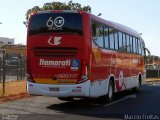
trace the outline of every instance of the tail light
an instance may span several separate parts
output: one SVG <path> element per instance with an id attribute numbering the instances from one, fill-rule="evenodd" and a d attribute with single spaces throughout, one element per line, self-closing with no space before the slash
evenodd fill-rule
<path id="1" fill-rule="evenodd" d="M 83 11 L 79 11 L 78 10 L 79 14 L 83 14 Z"/>
<path id="2" fill-rule="evenodd" d="M 32 75 L 28 74 L 26 74 L 26 80 L 32 82 L 36 83 L 35 82 L 33 78 Z"/>
<path id="3" fill-rule="evenodd" d="M 30 61 L 28 57 L 27 58 L 27 69 L 26 80 L 31 82 L 35 82 L 31 73 L 30 72 L 30 65 L 29 67 L 30 63 L 29 64 Z"/>
<path id="4" fill-rule="evenodd" d="M 78 83 L 82 83 L 88 80 L 88 65 L 87 67 L 86 62 L 81 63 L 83 64 L 82 67 L 81 72 L 81 76 L 79 81 L 78 82 Z"/>

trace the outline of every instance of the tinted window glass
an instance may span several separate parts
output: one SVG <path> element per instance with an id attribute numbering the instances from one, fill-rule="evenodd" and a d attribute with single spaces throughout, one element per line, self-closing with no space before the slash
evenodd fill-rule
<path id="1" fill-rule="evenodd" d="M 98 45 L 100 47 L 104 47 L 103 34 L 103 27 L 104 26 L 100 25 L 98 26 L 97 27 L 97 31 L 96 29 L 97 33 L 97 39 L 95 41 Z"/>
<path id="2" fill-rule="evenodd" d="M 115 49 L 118 50 L 118 31 L 116 31 L 114 32 L 115 44 Z"/>
<path id="3" fill-rule="evenodd" d="M 123 39 L 122 34 L 123 33 L 119 32 L 119 50 L 122 51 L 123 51 Z"/>
<path id="4" fill-rule="evenodd" d="M 143 57 L 145 54 L 145 49 L 144 51 L 145 46 L 144 41 L 141 41 L 141 43 L 142 55 Z"/>
<path id="5" fill-rule="evenodd" d="M 100 47 L 104 47 L 104 41 L 103 30 L 103 26 L 100 24 L 96 22 L 92 22 L 92 36 L 95 43 Z"/>
<path id="6" fill-rule="evenodd" d="M 30 20 L 29 33 L 30 35 L 44 33 L 62 33 L 77 34 L 82 35 L 82 18 L 81 14 L 75 13 L 40 13 L 42 14 L 37 14 L 32 16 Z"/>
<path id="7" fill-rule="evenodd" d="M 133 36 L 133 52 L 136 53 L 136 40 Z"/>
<path id="8" fill-rule="evenodd" d="M 133 47 L 132 36 L 130 36 L 130 45 L 131 49 L 130 47 L 132 53 L 133 51 Z"/>
<path id="9" fill-rule="evenodd" d="M 105 44 L 105 48 L 109 49 L 109 28 L 108 27 L 104 27 L 104 32 Z"/>
<path id="10" fill-rule="evenodd" d="M 131 52 L 131 47 L 130 42 L 129 35 L 126 35 L 127 47 L 127 52 Z"/>
<path id="11" fill-rule="evenodd" d="M 113 49 L 114 49 L 114 30 L 111 28 L 109 28 L 109 38 L 110 48 Z"/>
<path id="12" fill-rule="evenodd" d="M 140 44 L 140 39 L 138 39 L 138 53 L 141 54 L 142 54 L 141 43 Z"/>
<path id="13" fill-rule="evenodd" d="M 136 37 L 136 52 L 138 55 L 138 48 L 139 50 L 138 45 L 138 39 Z"/>
<path id="14" fill-rule="evenodd" d="M 126 34 L 123 34 L 123 50 L 126 51 L 127 51 L 126 38 Z"/>

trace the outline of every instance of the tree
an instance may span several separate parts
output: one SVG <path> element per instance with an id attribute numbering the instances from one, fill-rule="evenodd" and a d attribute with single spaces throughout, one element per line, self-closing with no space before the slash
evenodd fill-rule
<path id="1" fill-rule="evenodd" d="M 72 1 L 67 2 L 69 3 L 54 2 L 49 3 L 45 3 L 42 7 L 36 6 L 32 8 L 27 11 L 25 17 L 26 15 L 26 21 L 22 22 L 27 26 L 28 24 L 28 20 L 29 14 L 32 14 L 30 13 L 39 11 L 52 10 L 81 10 L 91 13 L 91 7 L 89 6 L 83 6 L 82 8 L 81 4 L 77 3 L 73 3 Z"/>

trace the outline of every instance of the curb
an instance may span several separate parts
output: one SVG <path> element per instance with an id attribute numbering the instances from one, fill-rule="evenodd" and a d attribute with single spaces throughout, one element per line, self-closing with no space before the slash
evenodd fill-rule
<path id="1" fill-rule="evenodd" d="M 160 80 L 152 80 L 150 81 L 144 81 L 147 82 L 160 82 Z"/>
<path id="2" fill-rule="evenodd" d="M 159 79 L 156 79 L 152 80 L 147 80 L 144 82 L 160 82 L 160 80 Z"/>
<path id="3" fill-rule="evenodd" d="M 6 102 L 16 100 L 23 98 L 32 97 L 27 93 L 20 93 L 22 94 L 14 95 L 4 96 L 0 97 L 0 104 Z"/>

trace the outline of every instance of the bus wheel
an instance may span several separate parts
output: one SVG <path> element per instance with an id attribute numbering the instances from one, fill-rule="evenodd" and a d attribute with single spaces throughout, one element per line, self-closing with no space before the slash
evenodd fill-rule
<path id="1" fill-rule="evenodd" d="M 108 92 L 107 97 L 107 101 L 110 102 L 113 100 L 114 92 L 114 88 L 113 81 L 111 80 L 109 81 Z"/>
<path id="2" fill-rule="evenodd" d="M 106 104 L 106 102 L 111 102 L 113 100 L 114 92 L 114 84 L 112 80 L 109 81 L 108 89 L 108 93 L 105 95 L 98 98 L 98 102 L 101 102 L 102 104 Z"/>
<path id="3" fill-rule="evenodd" d="M 73 101 L 73 97 L 58 97 L 59 100 L 68 101 Z"/>
<path id="4" fill-rule="evenodd" d="M 138 82 L 138 86 L 134 88 L 133 87 L 133 92 L 138 93 L 140 91 L 141 85 L 141 79 L 139 78 Z"/>

